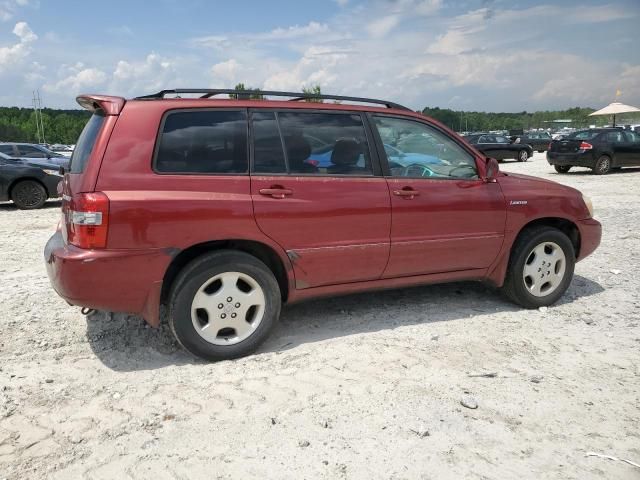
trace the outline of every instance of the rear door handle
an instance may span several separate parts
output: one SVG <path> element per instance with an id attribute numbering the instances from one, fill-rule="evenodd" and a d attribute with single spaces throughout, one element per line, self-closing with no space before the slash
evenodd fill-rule
<path id="1" fill-rule="evenodd" d="M 416 196 L 419 195 L 419 191 L 404 187 L 406 188 L 404 188 L 400 190 L 394 190 L 393 193 L 394 195 L 402 197 L 405 199 L 412 199 Z"/>
<path id="2" fill-rule="evenodd" d="M 264 188 L 259 190 L 260 195 L 269 196 L 279 199 L 282 199 L 289 195 L 292 195 L 293 191 L 289 189 L 281 188 Z"/>

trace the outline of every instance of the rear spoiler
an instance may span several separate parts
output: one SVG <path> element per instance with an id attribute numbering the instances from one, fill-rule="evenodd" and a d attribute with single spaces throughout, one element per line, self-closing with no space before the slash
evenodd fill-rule
<path id="1" fill-rule="evenodd" d="M 123 97 L 87 94 L 76 97 L 76 100 L 80 106 L 92 112 L 98 110 L 102 110 L 107 115 L 119 115 L 126 101 Z"/>

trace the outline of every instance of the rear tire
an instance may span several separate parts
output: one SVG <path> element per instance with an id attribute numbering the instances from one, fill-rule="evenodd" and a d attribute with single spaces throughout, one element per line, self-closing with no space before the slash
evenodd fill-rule
<path id="1" fill-rule="evenodd" d="M 553 304 L 562 296 L 572 281 L 575 264 L 575 253 L 573 245 L 567 235 L 555 228 L 543 226 L 526 229 L 519 237 L 512 250 L 504 285 L 502 289 L 504 293 L 512 302 L 529 309 Z"/>
<path id="2" fill-rule="evenodd" d="M 11 192 L 11 198 L 13 202 L 19 209 L 28 210 L 41 208 L 45 203 L 47 199 L 47 193 L 44 187 L 36 181 L 32 180 L 22 180 L 12 187 Z"/>
<path id="3" fill-rule="evenodd" d="M 225 360 L 244 356 L 256 350 L 266 339 L 279 317 L 281 308 L 281 293 L 275 276 L 261 261 L 243 252 L 227 250 L 210 253 L 197 258 L 184 267 L 176 279 L 171 291 L 169 306 L 169 324 L 174 335 L 180 344 L 191 353 L 206 360 Z"/>
<path id="4" fill-rule="evenodd" d="M 598 159 L 592 171 L 595 175 L 605 175 L 611 171 L 611 158 L 606 155 L 601 155 Z"/>
<path id="5" fill-rule="evenodd" d="M 555 169 L 557 173 L 564 174 L 569 172 L 572 166 L 558 165 L 554 165 L 554 169 Z"/>
<path id="6" fill-rule="evenodd" d="M 527 151 L 525 150 L 521 150 L 518 155 L 518 161 L 521 162 L 525 162 L 528 160 L 529 156 Z"/>

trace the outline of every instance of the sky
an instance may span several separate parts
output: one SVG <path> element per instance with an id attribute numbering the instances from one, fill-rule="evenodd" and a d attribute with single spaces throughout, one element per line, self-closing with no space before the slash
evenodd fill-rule
<path id="1" fill-rule="evenodd" d="M 168 88 L 232 88 L 239 82 L 253 88 L 293 91 L 319 84 L 324 93 L 382 98 L 422 110 L 425 106 L 466 110 L 511 112 L 561 109 L 578 106 L 599 108 L 616 99 L 640 107 L 640 0 L 562 0 L 542 2 L 520 0 L 272 0 L 268 1 L 142 0 L 0 0 L 0 105 L 31 107 L 33 90 L 40 90 L 43 106 L 54 108 L 78 108 L 74 98 L 81 93 L 102 93 L 130 98 Z"/>

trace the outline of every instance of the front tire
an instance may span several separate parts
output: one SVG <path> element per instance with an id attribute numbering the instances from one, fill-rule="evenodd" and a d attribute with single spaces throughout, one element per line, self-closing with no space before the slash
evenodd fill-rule
<path id="1" fill-rule="evenodd" d="M 561 231 L 552 227 L 542 226 L 528 229 L 523 232 L 518 239 L 512 251 L 503 289 L 506 296 L 513 302 L 525 308 L 536 308 L 553 304 L 562 296 L 570 284 L 573 277 L 575 262 L 575 250 L 569 238 Z"/>
<path id="2" fill-rule="evenodd" d="M 561 165 L 554 165 L 554 169 L 555 169 L 557 173 L 564 174 L 569 172 L 571 168 L 571 166 Z"/>
<path id="3" fill-rule="evenodd" d="M 528 152 L 525 150 L 521 150 L 518 155 L 518 161 L 521 162 L 527 162 L 527 161 L 529 157 Z"/>
<path id="4" fill-rule="evenodd" d="M 178 342 L 191 353 L 206 360 L 225 360 L 244 356 L 256 350 L 266 339 L 279 317 L 281 308 L 281 293 L 276 279 L 271 271 L 258 259 L 243 252 L 229 250 L 210 253 L 195 259 L 181 271 L 172 288 L 169 306 L 169 324 Z"/>
<path id="5" fill-rule="evenodd" d="M 598 159 L 592 171 L 595 175 L 605 175 L 611 171 L 611 158 L 605 155 L 601 155 Z"/>
<path id="6" fill-rule="evenodd" d="M 28 210 L 41 208 L 45 203 L 47 199 L 47 193 L 44 187 L 39 183 L 33 180 L 21 180 L 11 189 L 11 198 L 13 202 L 19 209 Z"/>

